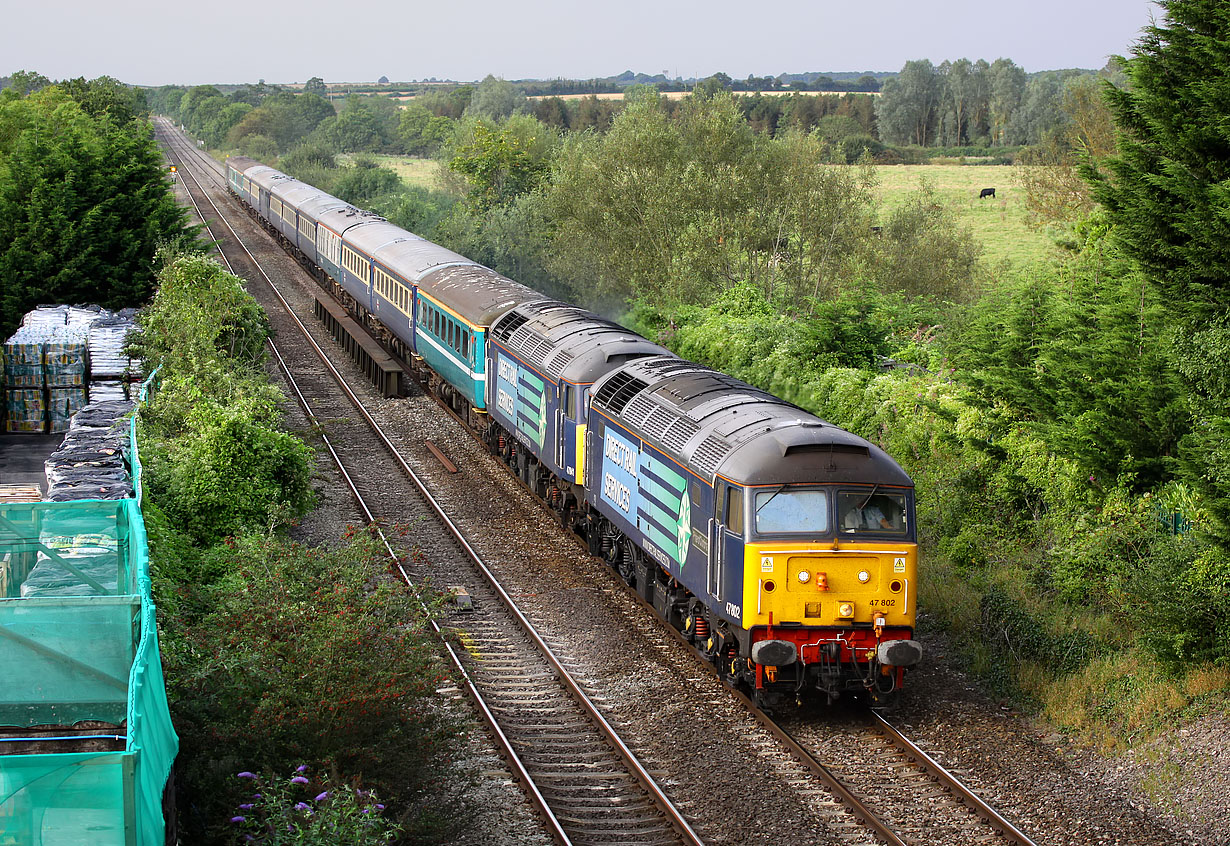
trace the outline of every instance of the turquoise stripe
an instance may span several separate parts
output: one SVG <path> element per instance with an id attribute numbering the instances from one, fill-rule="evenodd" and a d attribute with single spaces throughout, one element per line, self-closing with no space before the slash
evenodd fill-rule
<path id="1" fill-rule="evenodd" d="M 663 508 L 672 503 L 677 510 L 682 492 L 664 487 L 650 477 L 641 476 L 639 486 L 643 495 L 647 495 Z"/>
<path id="2" fill-rule="evenodd" d="M 654 543 L 667 554 L 676 561 L 679 561 L 679 551 L 676 538 L 669 538 L 655 527 L 651 525 L 642 527 L 642 531 L 650 541 Z"/>
<path id="3" fill-rule="evenodd" d="M 643 464 L 656 476 L 674 487 L 677 492 L 681 492 L 686 489 L 686 478 L 676 472 L 667 464 L 658 460 L 651 455 L 643 455 Z"/>

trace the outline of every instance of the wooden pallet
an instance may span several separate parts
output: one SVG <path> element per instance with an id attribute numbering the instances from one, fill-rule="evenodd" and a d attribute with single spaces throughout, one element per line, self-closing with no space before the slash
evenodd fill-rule
<path id="1" fill-rule="evenodd" d="M 42 493 L 39 485 L 0 485 L 0 504 L 26 502 L 37 502 L 42 500 Z"/>

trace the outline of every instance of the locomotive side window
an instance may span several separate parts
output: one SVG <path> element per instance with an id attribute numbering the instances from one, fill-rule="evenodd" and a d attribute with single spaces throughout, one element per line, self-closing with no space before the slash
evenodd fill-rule
<path id="1" fill-rule="evenodd" d="M 877 533 L 904 534 L 909 530 L 907 504 L 905 495 L 882 493 L 873 489 L 869 491 L 841 491 L 837 497 L 837 513 L 840 521 L 839 528 L 842 533 Z"/>
<path id="2" fill-rule="evenodd" d="M 744 526 L 743 501 L 743 489 L 731 486 L 728 490 L 725 506 L 724 523 L 729 532 L 742 535 Z"/>
<path id="3" fill-rule="evenodd" d="M 575 386 L 565 383 L 563 386 L 561 400 L 561 407 L 568 418 L 574 420 L 578 419 L 577 412 L 575 406 Z"/>

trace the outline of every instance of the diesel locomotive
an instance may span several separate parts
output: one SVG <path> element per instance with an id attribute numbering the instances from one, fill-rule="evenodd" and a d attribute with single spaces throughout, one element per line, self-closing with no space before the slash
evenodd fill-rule
<path id="1" fill-rule="evenodd" d="M 229 189 L 393 351 L 413 366 L 429 389 L 458 413 L 523 482 L 672 625 L 708 656 L 727 680 L 749 689 L 762 704 L 855 693 L 889 703 L 902 688 L 906 670 L 921 660 L 922 648 L 913 638 L 918 586 L 914 494 L 910 477 L 877 446 L 746 383 L 678 357 L 657 344 L 583 309 L 551 298 L 252 159 L 234 156 L 225 163 Z"/>

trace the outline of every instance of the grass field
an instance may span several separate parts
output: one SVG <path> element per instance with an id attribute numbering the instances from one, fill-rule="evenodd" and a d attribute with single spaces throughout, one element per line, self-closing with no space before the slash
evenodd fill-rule
<path id="1" fill-rule="evenodd" d="M 884 166 L 877 168 L 880 183 L 879 192 L 885 213 L 901 205 L 911 191 L 917 189 L 923 179 L 929 180 L 939 198 L 952 209 L 959 223 L 969 227 L 985 249 L 984 257 L 992 266 L 1007 258 L 1015 268 L 1047 261 L 1055 252 L 1053 239 L 1047 232 L 1027 227 L 1023 190 L 1016 181 L 1013 166 L 984 166 L 935 164 Z M 979 199 L 980 189 L 996 188 L 996 198 Z"/>
<path id="2" fill-rule="evenodd" d="M 371 155 L 381 166 L 386 167 L 396 172 L 403 182 L 410 186 L 415 186 L 430 189 L 436 189 L 440 187 L 437 180 L 438 163 L 434 160 L 392 155 Z"/>

